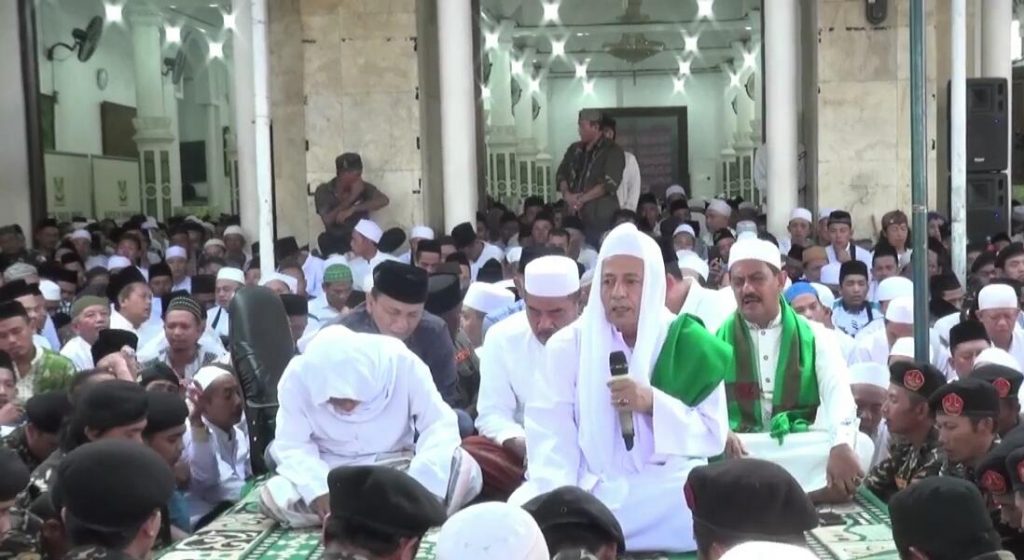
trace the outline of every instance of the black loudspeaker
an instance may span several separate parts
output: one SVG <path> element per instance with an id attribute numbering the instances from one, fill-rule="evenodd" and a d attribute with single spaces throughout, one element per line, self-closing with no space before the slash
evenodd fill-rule
<path id="1" fill-rule="evenodd" d="M 1009 198 L 1009 182 L 1005 173 L 968 173 L 966 177 L 966 226 L 968 242 L 982 242 L 996 233 L 1008 232 L 1010 226 L 1008 202 Z"/>
<path id="2" fill-rule="evenodd" d="M 971 78 L 966 80 L 966 169 L 968 173 L 979 172 L 1002 171 L 1008 168 L 1008 121 L 1009 101 L 1006 78 Z M 947 125 L 950 121 L 950 112 L 947 108 Z M 947 99 L 951 86 L 947 83 Z M 951 157 L 946 161 L 951 166 Z"/>

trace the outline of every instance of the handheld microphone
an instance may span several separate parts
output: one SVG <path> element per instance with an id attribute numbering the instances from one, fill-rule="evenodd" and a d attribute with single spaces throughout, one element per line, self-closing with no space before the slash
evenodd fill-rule
<path id="1" fill-rule="evenodd" d="M 627 450 L 632 450 L 634 443 L 634 435 L 633 416 L 631 410 L 619 411 L 619 418 L 623 441 Z M 610 352 L 609 359 L 610 372 L 613 377 L 628 376 L 628 363 L 624 352 L 620 351 Z"/>

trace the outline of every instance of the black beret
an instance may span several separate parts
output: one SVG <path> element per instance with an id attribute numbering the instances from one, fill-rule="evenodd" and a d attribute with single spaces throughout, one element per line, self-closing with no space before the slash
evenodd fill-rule
<path id="1" fill-rule="evenodd" d="M 458 275 L 442 273 L 440 274 L 432 274 L 428 280 L 428 294 L 425 307 L 427 311 L 436 315 L 440 315 L 454 309 L 462 300 L 462 293 Z"/>
<path id="2" fill-rule="evenodd" d="M 850 213 L 842 210 L 835 210 L 829 214 L 828 219 L 828 225 L 837 224 L 843 224 L 852 226 L 852 217 Z"/>
<path id="3" fill-rule="evenodd" d="M 16 452 L 5 447 L 0 447 L 0 501 L 8 501 L 12 500 L 27 487 L 29 480 L 29 471 Z"/>
<path id="4" fill-rule="evenodd" d="M 58 433 L 66 415 L 71 412 L 72 407 L 68 392 L 61 390 L 56 390 L 37 394 L 28 399 L 25 405 L 25 412 L 28 423 L 43 432 L 50 434 Z"/>
<path id="5" fill-rule="evenodd" d="M 201 305 L 186 292 L 184 295 L 175 295 L 180 292 L 174 292 L 166 298 L 168 302 L 164 311 L 164 316 L 171 311 L 179 310 L 188 312 L 194 316 L 201 322 L 206 319 L 206 312 L 202 305 Z"/>
<path id="6" fill-rule="evenodd" d="M 797 481 L 786 470 L 774 463 L 758 459 L 745 458 L 728 460 L 693 468 L 684 487 L 684 496 L 693 516 L 694 524 L 704 526 L 720 534 L 748 540 L 774 540 L 778 537 L 800 535 L 818 526 L 818 518 L 816 509 Z"/>
<path id="7" fill-rule="evenodd" d="M 139 383 L 144 388 L 155 381 L 161 380 L 169 382 L 175 385 L 180 384 L 180 380 L 176 373 L 169 366 L 162 362 L 154 362 L 142 370 L 139 375 Z"/>
<path id="8" fill-rule="evenodd" d="M 336 171 L 363 170 L 363 165 L 360 154 L 348 152 L 335 157 Z"/>
<path id="9" fill-rule="evenodd" d="M 858 260 L 852 259 L 842 264 L 840 268 L 840 284 L 844 282 L 845 277 L 852 274 L 862 276 L 867 279 L 868 275 L 868 270 L 866 264 Z"/>
<path id="10" fill-rule="evenodd" d="M 985 381 L 991 384 L 996 390 L 999 398 L 1003 399 L 1008 398 L 1017 398 L 1024 378 L 1021 372 L 1006 366 L 995 364 L 985 364 L 974 369 L 970 375 L 970 378 Z"/>
<path id="11" fill-rule="evenodd" d="M 1011 482 L 1010 473 L 1007 468 L 1007 459 L 1012 452 L 1024 446 L 1024 427 L 1018 426 L 1003 437 L 1001 442 L 986 455 L 978 465 L 975 471 L 975 481 L 984 492 L 995 495 L 1002 495 L 1008 493 L 1011 489 Z"/>
<path id="12" fill-rule="evenodd" d="M 537 496 L 527 502 L 522 506 L 534 519 L 545 536 L 545 539 L 551 541 L 547 532 L 564 525 L 583 526 L 590 530 L 602 533 L 606 537 L 608 542 L 615 542 L 619 553 L 625 553 L 624 533 L 613 513 L 596 497 L 576 486 L 564 486 Z"/>
<path id="13" fill-rule="evenodd" d="M 898 386 L 927 400 L 938 389 L 946 384 L 946 377 L 936 368 L 928 363 L 901 362 L 895 362 L 889 366 L 891 384 Z"/>
<path id="14" fill-rule="evenodd" d="M 295 237 L 290 236 L 275 240 L 274 245 L 274 250 L 275 260 L 279 261 L 296 254 L 300 252 L 298 244 Z"/>
<path id="15" fill-rule="evenodd" d="M 328 476 L 331 517 L 353 522 L 384 533 L 400 537 L 420 537 L 430 528 L 440 526 L 446 520 L 446 512 L 441 500 L 408 474 L 393 468 L 381 466 L 343 466 L 331 470 Z"/>
<path id="16" fill-rule="evenodd" d="M 647 192 L 640 195 L 638 199 L 638 206 L 645 204 L 658 204 L 657 197 L 652 193 Z"/>
<path id="17" fill-rule="evenodd" d="M 974 484 L 960 478 L 943 476 L 926 478 L 898 492 L 890 499 L 889 506 L 893 538 L 898 550 L 905 553 L 911 546 L 928 555 L 941 551 L 947 558 L 971 558 L 980 553 L 998 550 L 999 535 L 995 532 L 982 495 Z"/>
<path id="18" fill-rule="evenodd" d="M 441 254 L 441 244 L 437 240 L 427 239 L 422 239 L 417 243 L 416 250 L 416 254 L 423 253 L 432 253 Z"/>
<path id="19" fill-rule="evenodd" d="M 66 517 L 94 530 L 135 530 L 158 509 L 167 504 L 174 490 L 175 480 L 170 467 L 157 453 L 141 443 L 118 439 L 105 439 L 85 444 L 67 454 L 59 463 L 55 484 L 51 491 L 55 495 L 54 504 L 66 509 Z"/>
<path id="20" fill-rule="evenodd" d="M 390 253 L 398 249 L 406 240 L 406 234 L 401 228 L 395 227 L 384 231 L 381 236 L 380 240 L 377 245 L 380 252 Z"/>
<path id="21" fill-rule="evenodd" d="M 1017 256 L 1024 255 L 1024 243 L 1016 242 L 1008 245 L 998 252 L 995 263 L 997 268 L 1003 269 L 1007 260 Z"/>
<path id="22" fill-rule="evenodd" d="M 73 284 L 77 284 L 78 278 L 77 272 L 66 269 L 54 263 L 48 263 L 48 265 L 40 267 L 40 276 L 51 280 L 55 282 L 61 282 Z"/>
<path id="23" fill-rule="evenodd" d="M 23 305 L 19 302 L 14 300 L 0 300 L 0 320 L 4 320 L 16 317 L 23 317 L 27 318 L 27 312 Z"/>
<path id="24" fill-rule="evenodd" d="M 1019 447 L 1008 454 L 1006 461 L 1005 468 L 1009 475 L 1012 487 L 1016 491 L 1020 491 L 1024 490 L 1024 447 Z"/>
<path id="25" fill-rule="evenodd" d="M 124 288 L 134 283 L 148 283 L 143 274 L 135 266 L 129 266 L 111 274 L 106 290 L 106 295 L 111 302 L 118 302 L 119 295 Z"/>
<path id="26" fill-rule="evenodd" d="M 958 380 L 947 384 L 937 389 L 929 398 L 929 405 L 933 414 L 943 414 L 951 416 L 964 416 L 972 418 L 996 417 L 999 412 L 999 399 L 997 391 L 992 385 L 979 379 L 969 378 Z"/>
<path id="27" fill-rule="evenodd" d="M 977 340 L 982 340 L 991 343 L 983 324 L 975 320 L 965 320 L 953 326 L 950 331 L 949 338 L 949 349 L 955 351 L 956 346 L 962 343 Z"/>
<path id="28" fill-rule="evenodd" d="M 470 222 L 463 222 L 454 227 L 451 233 L 451 236 L 457 249 L 462 249 L 471 245 L 476 241 L 477 237 L 474 227 Z"/>
<path id="29" fill-rule="evenodd" d="M 118 329 L 108 329 L 100 331 L 96 340 L 91 347 L 91 354 L 93 359 L 93 363 L 96 364 L 107 355 L 119 352 L 124 346 L 128 346 L 135 350 L 138 344 L 138 338 L 136 334 L 130 331 Z"/>
<path id="30" fill-rule="evenodd" d="M 112 380 L 85 386 L 72 413 L 72 428 L 83 430 L 87 427 L 102 431 L 138 422 L 146 417 L 147 409 L 146 392 L 139 384 L 123 380 Z"/>
<path id="31" fill-rule="evenodd" d="M 527 265 L 534 260 L 543 256 L 565 256 L 565 252 L 560 248 L 556 247 L 538 246 L 523 247 L 517 269 L 519 274 L 524 274 Z"/>
<path id="32" fill-rule="evenodd" d="M 162 262 L 151 265 L 149 269 L 149 277 L 151 280 L 156 277 L 173 277 L 169 266 L 165 262 Z"/>
<path id="33" fill-rule="evenodd" d="M 41 295 L 38 284 L 29 284 L 23 279 L 18 279 L 4 284 L 0 289 L 0 301 L 6 301 L 13 300 L 17 298 L 32 295 Z"/>
<path id="34" fill-rule="evenodd" d="M 142 435 L 148 437 L 163 431 L 178 427 L 183 427 L 189 414 L 189 409 L 182 397 L 175 393 L 153 391 L 146 393 L 147 399 L 147 423 Z"/>
<path id="35" fill-rule="evenodd" d="M 396 261 L 384 261 L 375 267 L 373 271 L 373 281 L 374 289 L 387 296 L 406 304 L 422 304 L 426 302 L 428 293 L 428 276 L 426 271 L 417 267 Z"/>
<path id="36" fill-rule="evenodd" d="M 307 316 L 309 312 L 308 307 L 308 300 L 303 296 L 295 294 L 281 294 L 280 297 L 284 306 L 285 311 L 287 316 Z"/>
<path id="37" fill-rule="evenodd" d="M 202 275 L 196 275 L 191 278 L 191 294 L 214 294 L 216 289 L 216 276 L 204 274 Z"/>
<path id="38" fill-rule="evenodd" d="M 495 283 L 503 280 L 504 276 L 501 263 L 492 258 L 486 261 L 479 269 L 477 275 L 477 281 L 488 283 Z"/>

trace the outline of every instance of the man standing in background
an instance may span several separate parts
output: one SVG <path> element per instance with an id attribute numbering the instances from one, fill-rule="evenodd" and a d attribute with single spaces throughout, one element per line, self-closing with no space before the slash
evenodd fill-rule
<path id="1" fill-rule="evenodd" d="M 368 218 L 370 213 L 386 207 L 390 201 L 376 186 L 362 179 L 363 163 L 358 153 L 344 153 L 336 158 L 336 177 L 316 188 L 314 195 L 315 207 L 322 220 L 328 235 L 338 244 L 343 252 L 348 252 L 352 229 L 359 220 Z"/>
<path id="2" fill-rule="evenodd" d="M 594 246 L 598 246 L 601 235 L 611 227 L 613 214 L 620 208 L 616 193 L 622 181 L 625 159 L 622 149 L 602 133 L 603 113 L 594 109 L 580 110 L 578 121 L 579 141 L 569 146 L 558 168 L 556 176 L 559 190 L 571 214 L 578 214 L 584 224 L 587 240 Z"/>

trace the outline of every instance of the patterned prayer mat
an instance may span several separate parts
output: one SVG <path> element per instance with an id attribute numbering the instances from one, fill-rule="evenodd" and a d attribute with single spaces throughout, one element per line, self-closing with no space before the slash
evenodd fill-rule
<path id="1" fill-rule="evenodd" d="M 297 530 L 282 528 L 261 513 L 258 503 L 258 492 L 249 492 L 246 497 L 207 527 L 158 555 L 161 560 L 315 560 L 321 558 L 320 533 L 318 529 Z M 811 550 L 820 558 L 830 560 L 886 560 L 898 558 L 891 537 L 890 521 L 886 507 L 867 491 L 862 491 L 852 504 L 830 508 L 844 519 L 846 525 L 814 529 L 806 537 Z M 423 560 L 435 560 L 436 531 L 425 536 L 417 558 Z M 696 558 L 696 554 L 664 555 L 626 555 L 629 560 L 687 560 Z"/>

